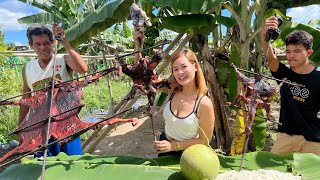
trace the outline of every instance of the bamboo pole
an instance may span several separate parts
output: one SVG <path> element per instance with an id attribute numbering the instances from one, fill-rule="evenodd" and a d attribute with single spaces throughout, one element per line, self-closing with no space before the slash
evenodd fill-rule
<path id="1" fill-rule="evenodd" d="M 182 33 L 180 33 L 166 49 L 164 52 L 164 56 L 166 60 L 161 66 L 158 70 L 157 73 L 159 74 L 169 65 L 170 61 L 170 57 L 169 53 L 173 47 L 177 44 L 184 34 Z M 184 39 L 179 45 L 177 49 L 174 51 L 177 51 L 183 48 L 189 41 L 193 36 L 191 35 L 187 35 Z"/>

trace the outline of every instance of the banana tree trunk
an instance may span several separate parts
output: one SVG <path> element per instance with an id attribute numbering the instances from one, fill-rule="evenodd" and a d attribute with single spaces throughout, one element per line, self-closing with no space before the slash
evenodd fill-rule
<path id="1" fill-rule="evenodd" d="M 203 63 L 203 69 L 208 85 L 208 90 L 209 96 L 213 103 L 215 112 L 215 129 L 214 133 L 215 137 L 210 144 L 211 144 L 213 148 L 221 148 L 221 150 L 225 152 L 229 152 L 231 143 L 231 137 L 229 125 L 227 118 L 225 109 L 223 105 L 222 90 L 218 83 L 216 76 L 214 67 L 210 63 L 211 55 L 209 51 L 208 42 L 208 37 L 203 35 L 196 35 L 195 38 L 199 51 L 200 58 Z"/>

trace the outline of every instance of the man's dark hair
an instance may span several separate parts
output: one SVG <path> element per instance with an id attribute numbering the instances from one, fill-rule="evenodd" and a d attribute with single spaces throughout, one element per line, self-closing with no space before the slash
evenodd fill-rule
<path id="1" fill-rule="evenodd" d="M 307 50 L 311 50 L 313 45 L 313 36 L 307 32 L 305 31 L 299 30 L 295 30 L 288 34 L 285 40 L 285 42 L 286 46 L 291 45 L 298 45 L 300 44 L 304 46 Z"/>
<path id="2" fill-rule="evenodd" d="M 35 35 L 35 36 L 44 35 L 42 34 L 48 35 L 50 42 L 53 42 L 53 35 L 51 30 L 47 27 L 43 25 L 32 25 L 34 26 L 30 26 L 27 30 L 27 35 L 26 33 L 29 43 L 29 44 L 33 44 L 32 36 Z"/>

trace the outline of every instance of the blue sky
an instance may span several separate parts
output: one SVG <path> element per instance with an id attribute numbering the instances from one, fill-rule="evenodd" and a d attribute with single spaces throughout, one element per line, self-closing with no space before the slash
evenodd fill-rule
<path id="1" fill-rule="evenodd" d="M 25 3 L 23 3 L 17 0 L 0 0 L 0 30 L 5 33 L 4 41 L 8 43 L 9 42 L 13 42 L 17 45 L 27 45 L 26 31 L 27 25 L 19 24 L 17 20 L 19 18 L 34 14 L 41 10 Z M 310 21 L 315 19 L 320 20 L 320 5 L 313 5 L 311 6 L 295 8 L 288 10 L 287 15 L 292 17 L 293 21 L 298 22 L 306 23 Z"/>

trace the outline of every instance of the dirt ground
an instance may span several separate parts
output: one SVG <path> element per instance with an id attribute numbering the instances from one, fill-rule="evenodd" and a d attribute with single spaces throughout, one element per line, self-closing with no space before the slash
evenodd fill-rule
<path id="1" fill-rule="evenodd" d="M 147 112 L 145 107 L 140 107 L 137 111 L 129 116 L 139 118 L 139 124 L 134 127 L 129 123 L 124 123 L 117 126 L 117 128 L 110 132 L 108 136 L 103 139 L 92 154 L 99 155 L 115 155 L 132 156 L 146 158 L 150 158 L 157 157 L 156 151 L 153 146 L 154 137 L 153 133 L 151 119 L 143 112 Z M 164 120 L 162 117 L 163 108 L 158 108 L 154 114 L 153 118 L 155 133 L 158 140 L 159 136 L 164 129 Z"/>

